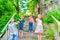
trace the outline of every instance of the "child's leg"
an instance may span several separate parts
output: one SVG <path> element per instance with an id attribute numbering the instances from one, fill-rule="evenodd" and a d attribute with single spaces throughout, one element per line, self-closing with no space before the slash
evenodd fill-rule
<path id="1" fill-rule="evenodd" d="M 60 37 L 60 33 L 59 31 L 59 35 Z"/>
<path id="2" fill-rule="evenodd" d="M 40 40 L 42 40 L 42 34 L 40 34 Z"/>
<path id="3" fill-rule="evenodd" d="M 21 34 L 20 33 L 20 29 L 18 32 L 18 33 L 19 38 Z"/>
<path id="4" fill-rule="evenodd" d="M 38 40 L 42 40 L 42 36 L 39 32 L 37 35 L 38 35 Z"/>
<path id="5" fill-rule="evenodd" d="M 8 40 L 12 40 L 13 38 L 13 34 L 10 34 L 10 38 L 9 36 Z"/>
<path id="6" fill-rule="evenodd" d="M 23 30 L 21 30 L 20 33 L 21 37 L 20 35 L 21 39 L 23 36 Z"/>
<path id="7" fill-rule="evenodd" d="M 28 31 L 30 31 L 30 22 L 28 26 Z"/>
<path id="8" fill-rule="evenodd" d="M 23 30 L 19 30 L 19 37 L 21 37 L 22 39 L 23 35 Z"/>
<path id="9" fill-rule="evenodd" d="M 10 35 L 10 30 L 8 30 L 8 38 Z"/>

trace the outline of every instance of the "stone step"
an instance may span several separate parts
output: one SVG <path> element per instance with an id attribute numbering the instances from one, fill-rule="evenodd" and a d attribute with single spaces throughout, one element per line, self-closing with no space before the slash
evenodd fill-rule
<path id="1" fill-rule="evenodd" d="M 22 39 L 20 38 L 17 39 L 19 40 L 30 40 L 37 39 L 36 34 L 33 32 L 24 32 L 24 35 Z M 7 32 L 1 40 L 7 40 L 8 36 L 7 38 Z M 43 38 L 45 38 L 44 35 Z"/>

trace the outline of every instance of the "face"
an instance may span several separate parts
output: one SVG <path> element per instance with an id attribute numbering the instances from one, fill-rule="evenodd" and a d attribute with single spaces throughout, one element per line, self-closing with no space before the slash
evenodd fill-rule
<path id="1" fill-rule="evenodd" d="M 32 15 L 29 16 L 32 17 Z"/>
<path id="2" fill-rule="evenodd" d="M 21 19 L 25 18 L 23 17 L 25 16 L 21 16 Z"/>
<path id="3" fill-rule="evenodd" d="M 14 22 L 14 18 L 11 18 L 10 21 L 13 22 Z"/>
<path id="4" fill-rule="evenodd" d="M 41 18 L 41 14 L 38 14 L 38 18 Z"/>
<path id="5" fill-rule="evenodd" d="M 32 17 L 31 15 L 30 17 Z"/>

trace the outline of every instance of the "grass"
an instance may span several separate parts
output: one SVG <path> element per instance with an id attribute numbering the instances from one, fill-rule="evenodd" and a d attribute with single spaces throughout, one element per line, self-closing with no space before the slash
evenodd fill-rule
<path id="1" fill-rule="evenodd" d="M 45 34 L 42 36 L 46 36 L 47 39 L 52 39 L 53 40 L 54 38 L 54 34 L 53 30 L 52 30 L 50 25 L 48 24 L 45 28 L 44 26 L 44 30 Z"/>
<path id="2" fill-rule="evenodd" d="M 37 38 L 32 38 L 32 40 L 37 40 Z"/>

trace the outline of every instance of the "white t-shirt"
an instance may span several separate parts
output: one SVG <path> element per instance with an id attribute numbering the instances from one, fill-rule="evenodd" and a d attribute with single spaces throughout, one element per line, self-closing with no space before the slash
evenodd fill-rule
<path id="1" fill-rule="evenodd" d="M 14 23 L 10 23 L 8 26 L 9 31 L 10 29 L 10 34 L 16 34 L 17 35 L 18 34 L 18 30 L 16 28 L 17 23 L 15 21 Z"/>

